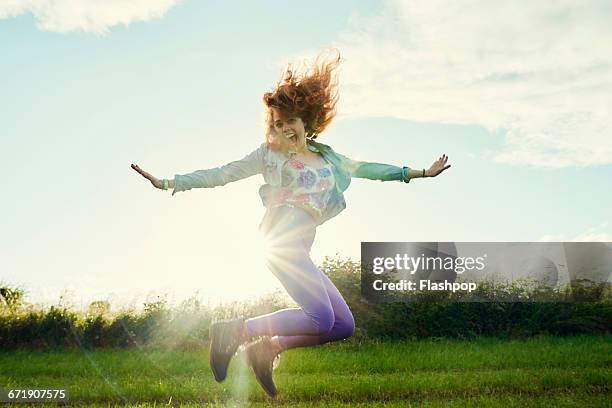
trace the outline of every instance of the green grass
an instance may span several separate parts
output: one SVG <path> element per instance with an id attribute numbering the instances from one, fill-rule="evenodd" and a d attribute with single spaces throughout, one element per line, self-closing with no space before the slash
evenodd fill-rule
<path id="1" fill-rule="evenodd" d="M 195 407 L 207 402 L 214 406 L 249 406 L 262 407 L 279 405 L 296 407 L 319 406 L 337 407 L 420 406 L 436 407 L 441 406 L 548 406 L 556 408 L 570 406 L 610 406 L 612 399 L 612 336 L 583 336 L 563 338 L 544 337 L 513 341 L 501 340 L 385 342 L 358 344 L 350 342 L 313 348 L 293 350 L 283 354 L 280 366 L 274 373 L 280 393 L 273 404 L 260 389 L 249 370 L 239 358 L 233 360 L 227 380 L 222 385 L 215 382 L 209 369 L 207 351 L 194 352 L 130 350 L 60 351 L 38 352 L 27 351 L 0 352 L 0 386 L 6 388 L 69 387 L 71 401 L 92 406 L 122 406 L 129 403 L 142 407 L 165 406 L 170 401 L 173 406 Z"/>

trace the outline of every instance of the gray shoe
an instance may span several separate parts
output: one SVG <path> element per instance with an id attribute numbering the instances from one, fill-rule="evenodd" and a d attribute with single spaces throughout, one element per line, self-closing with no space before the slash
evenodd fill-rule
<path id="1" fill-rule="evenodd" d="M 239 318 L 237 319 L 220 321 L 212 324 L 209 329 L 210 344 L 209 355 L 210 366 L 213 372 L 216 382 L 222 382 L 226 377 L 228 367 L 231 359 L 234 355 L 239 347 L 245 340 L 243 334 L 245 318 Z"/>
<path id="2" fill-rule="evenodd" d="M 277 350 L 273 347 L 269 337 L 264 337 L 248 345 L 245 350 L 248 363 L 254 371 L 257 381 L 269 396 L 274 397 L 277 395 L 277 390 L 272 377 L 275 359 L 278 355 Z"/>

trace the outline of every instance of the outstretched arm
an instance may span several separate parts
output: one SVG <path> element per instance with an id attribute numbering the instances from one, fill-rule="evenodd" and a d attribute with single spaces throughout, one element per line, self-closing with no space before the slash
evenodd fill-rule
<path id="1" fill-rule="evenodd" d="M 337 154 L 340 158 L 344 169 L 350 173 L 352 177 L 363 178 L 374 180 L 388 181 L 395 180 L 409 182 L 412 178 L 435 177 L 452 166 L 447 163 L 449 157 L 444 154 L 433 163 L 429 169 L 412 169 L 408 167 L 402 167 L 386 164 L 359 161 L 350 159 L 342 155 Z"/>
<path id="2" fill-rule="evenodd" d="M 176 174 L 174 179 L 166 180 L 167 185 L 164 187 L 164 181 L 157 178 L 139 168 L 138 165 L 132 164 L 132 168 L 144 177 L 148 179 L 156 188 L 164 189 L 169 188 L 173 189 L 173 195 L 177 192 L 189 190 L 192 188 L 212 188 L 218 186 L 222 186 L 230 182 L 236 181 L 262 172 L 264 144 L 240 160 L 234 161 L 220 167 L 210 169 L 200 170 L 190 173 L 182 175 Z"/>

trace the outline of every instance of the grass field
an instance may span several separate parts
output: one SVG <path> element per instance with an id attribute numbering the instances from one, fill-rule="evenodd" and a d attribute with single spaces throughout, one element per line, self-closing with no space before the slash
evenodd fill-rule
<path id="1" fill-rule="evenodd" d="M 554 408 L 569 406 L 612 406 L 612 336 L 586 336 L 565 338 L 547 337 L 509 341 L 490 339 L 467 341 L 417 341 L 413 342 L 347 343 L 290 351 L 284 354 L 274 375 L 280 394 L 274 403 L 261 391 L 252 374 L 240 358 L 233 360 L 227 380 L 221 384 L 215 382 L 209 369 L 207 351 L 195 352 L 128 350 L 65 351 L 49 352 L 0 352 L 0 386 L 5 388 L 68 387 L 71 401 L 78 406 L 112 406 L 129 404 L 133 406 L 199 406 L 207 402 L 212 406 L 320 406 L 339 407 L 420 406 L 549 406 Z"/>

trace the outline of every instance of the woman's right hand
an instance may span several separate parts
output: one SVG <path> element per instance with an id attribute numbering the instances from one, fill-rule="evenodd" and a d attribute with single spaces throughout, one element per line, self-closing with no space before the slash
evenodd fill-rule
<path id="1" fill-rule="evenodd" d="M 150 181 L 153 186 L 159 189 L 163 189 L 163 184 L 162 180 L 159 179 L 147 172 L 141 169 L 138 165 L 134 164 L 131 164 L 131 168 L 133 169 L 140 174 L 145 178 Z"/>

